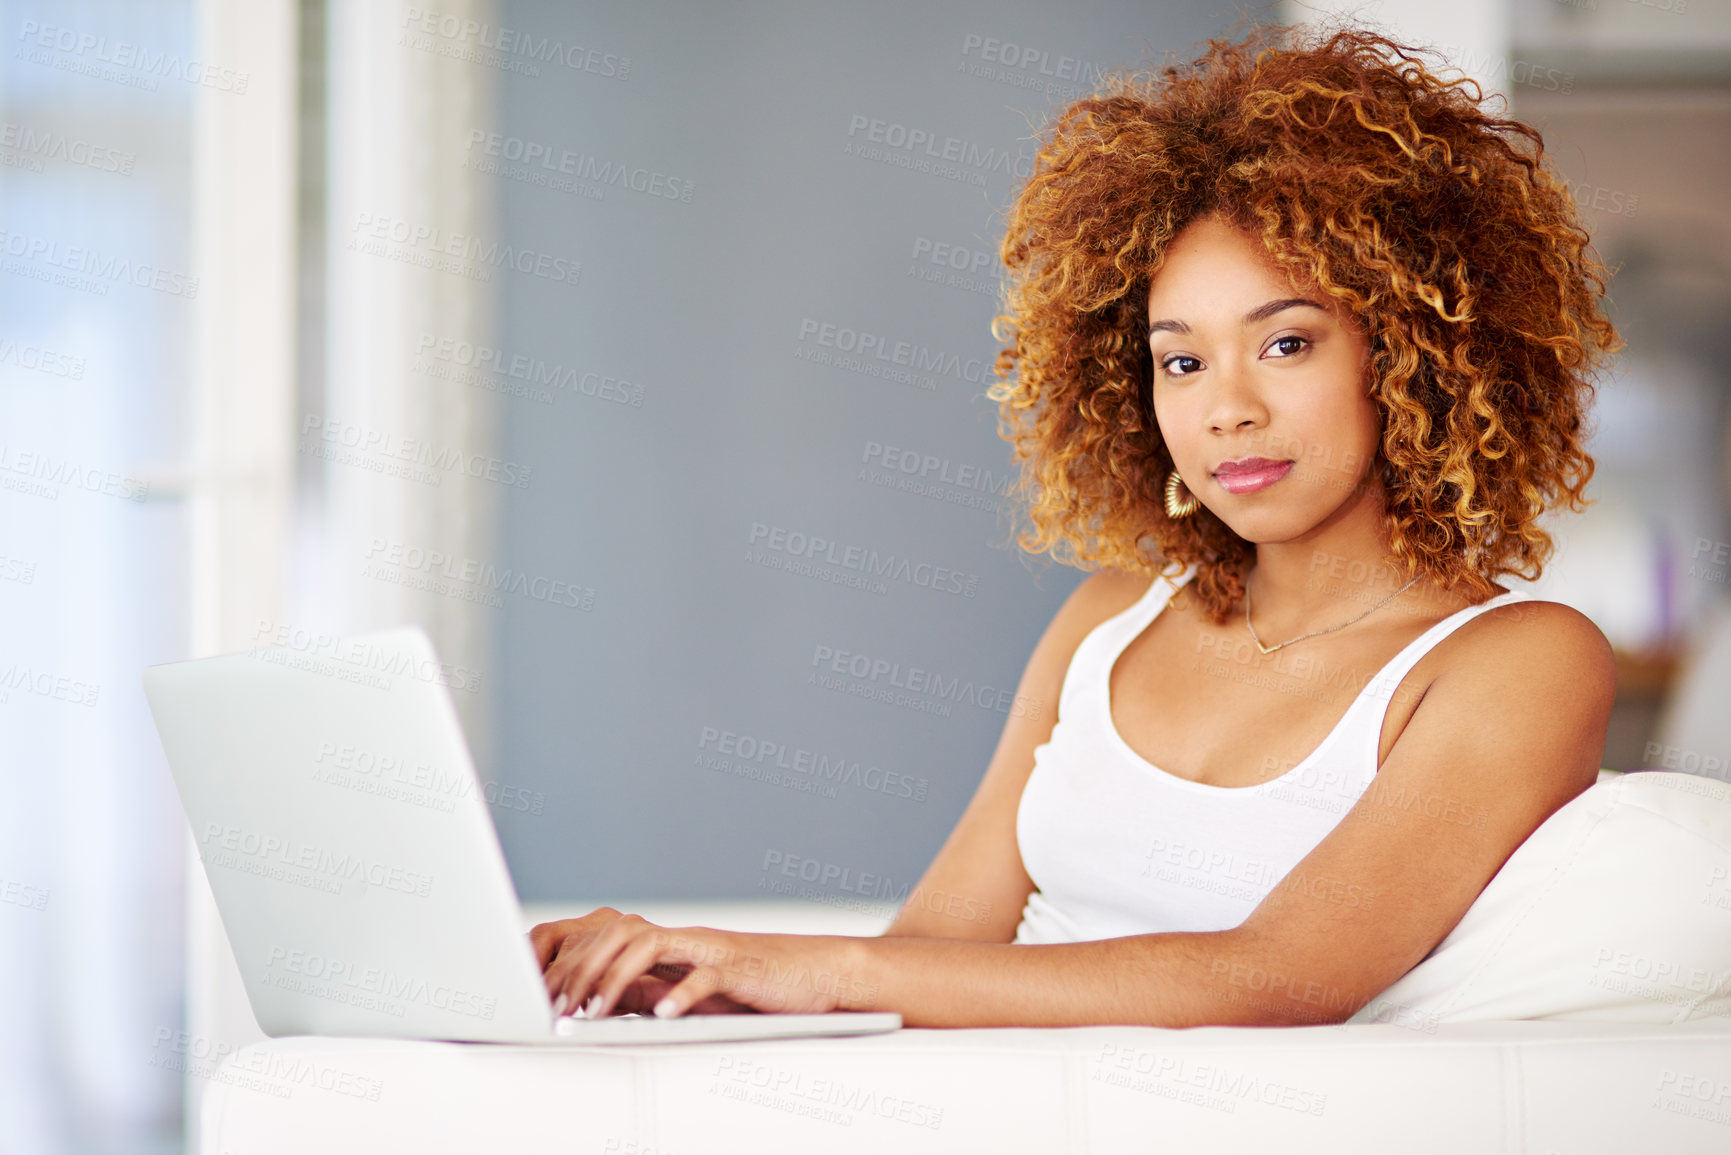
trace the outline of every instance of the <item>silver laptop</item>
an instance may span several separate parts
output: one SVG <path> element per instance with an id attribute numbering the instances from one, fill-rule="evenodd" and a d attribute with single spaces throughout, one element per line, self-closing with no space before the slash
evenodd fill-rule
<path id="1" fill-rule="evenodd" d="M 896 1013 L 630 1015 L 594 1019 L 554 1015 L 500 845 L 448 688 L 466 674 L 442 666 L 424 632 L 413 627 L 340 639 L 298 636 L 275 648 L 151 667 L 143 672 L 144 690 L 256 1018 L 265 1033 L 372 1036 L 506 1043 L 638 1044 L 879 1033 L 901 1027 Z"/>

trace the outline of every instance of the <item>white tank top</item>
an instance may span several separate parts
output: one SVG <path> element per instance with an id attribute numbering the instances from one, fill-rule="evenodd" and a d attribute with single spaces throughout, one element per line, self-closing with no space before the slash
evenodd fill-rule
<path id="1" fill-rule="evenodd" d="M 1312 753 L 1281 776 L 1245 787 L 1214 786 L 1180 778 L 1152 765 L 1129 748 L 1111 720 L 1108 702 L 1109 672 L 1118 657 L 1197 571 L 1193 565 L 1176 579 L 1156 578 L 1136 604 L 1097 626 L 1079 645 L 1066 672 L 1052 737 L 1034 751 L 1035 764 L 1018 807 L 1017 834 L 1023 865 L 1035 884 L 1013 942 L 1030 944 L 1070 942 L 1161 932 L 1206 932 L 1234 928 L 1333 829 L 1369 786 L 1378 768 L 1380 732 L 1390 698 L 1412 666 L 1444 637 L 1482 612 L 1530 596 L 1516 589 L 1456 612 L 1413 640 L 1364 685 L 1336 726 Z M 1333 672 L 1334 682 L 1316 684 L 1319 693 L 1359 681 Z"/>

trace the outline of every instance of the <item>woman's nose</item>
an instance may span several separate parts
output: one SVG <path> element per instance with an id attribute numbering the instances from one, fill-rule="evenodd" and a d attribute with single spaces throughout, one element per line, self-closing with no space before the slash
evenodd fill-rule
<path id="1" fill-rule="evenodd" d="M 1266 408 L 1248 372 L 1231 365 L 1217 368 L 1214 379 L 1209 418 L 1210 431 L 1226 433 L 1254 427 L 1266 418 Z"/>

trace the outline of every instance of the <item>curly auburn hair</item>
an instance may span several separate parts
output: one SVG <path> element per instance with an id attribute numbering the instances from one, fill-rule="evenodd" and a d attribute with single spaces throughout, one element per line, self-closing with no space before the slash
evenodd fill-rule
<path id="1" fill-rule="evenodd" d="M 1174 464 L 1155 421 L 1145 308 L 1150 285 L 1173 239 L 1194 219 L 1214 211 L 1260 240 L 1278 267 L 1317 286 L 1363 323 L 1370 348 L 1368 390 L 1381 415 L 1380 445 L 1368 468 L 1381 470 L 1395 566 L 1483 601 L 1502 572 L 1536 579 L 1554 544 L 1537 520 L 1564 497 L 1577 513 L 1595 465 L 1583 446 L 1583 420 L 1594 395 L 1589 373 L 1624 345 L 1597 306 L 1607 282 L 1564 182 L 1550 173 L 1537 130 L 1483 113 L 1484 91 L 1468 78 L 1443 82 L 1395 40 L 1355 27 L 1317 33 L 1307 45 L 1298 26 L 1260 28 L 1241 41 L 1214 40 L 1187 68 L 1112 73 L 1053 120 L 1007 216 L 1004 307 L 991 328 L 1002 347 L 987 396 L 999 404 L 1001 438 L 1013 442 L 1021 472 L 1016 490 L 1033 524 L 1015 539 L 1025 551 L 1170 577 L 1197 563 L 1193 589 L 1216 624 L 1238 603 L 1255 549 L 1205 507 L 1179 521 L 1165 516 L 1162 487 Z"/>

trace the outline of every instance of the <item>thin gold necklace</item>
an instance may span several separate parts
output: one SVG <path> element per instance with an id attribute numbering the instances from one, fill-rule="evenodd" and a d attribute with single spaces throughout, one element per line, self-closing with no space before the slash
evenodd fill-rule
<path id="1" fill-rule="evenodd" d="M 1354 618 L 1339 625 L 1325 629 L 1308 633 L 1271 647 L 1264 647 L 1257 636 L 1250 619 L 1250 592 L 1247 581 L 1245 595 L 1246 613 L 1245 618 L 1247 627 L 1260 652 L 1265 655 L 1301 640 L 1343 628 L 1354 623 L 1406 591 L 1418 580 L 1416 576 L 1405 586 Z"/>

